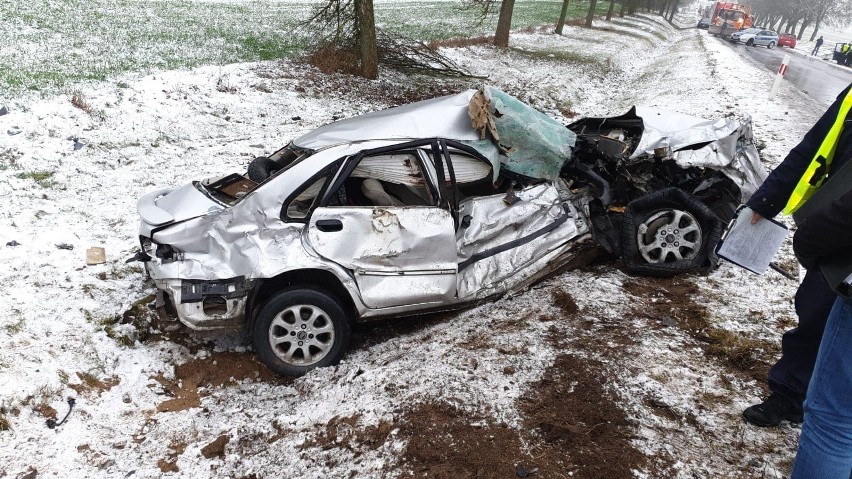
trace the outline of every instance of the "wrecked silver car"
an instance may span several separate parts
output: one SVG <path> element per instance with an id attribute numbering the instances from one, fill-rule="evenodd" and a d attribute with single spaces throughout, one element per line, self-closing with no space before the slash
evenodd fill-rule
<path id="1" fill-rule="evenodd" d="M 137 255 L 158 288 L 158 304 L 195 330 L 245 327 L 261 360 L 279 374 L 296 375 L 340 361 L 349 346 L 353 321 L 456 308 L 522 288 L 558 270 L 588 261 L 590 251 L 605 250 L 624 257 L 629 268 L 642 273 L 666 275 L 687 271 L 706 271 L 717 262 L 712 252 L 720 232 L 719 216 L 749 196 L 765 175 L 751 139 L 750 125 L 723 119 L 717 122 L 636 110 L 615 118 L 588 118 L 565 126 L 497 89 L 486 87 L 334 122 L 306 134 L 271 155 L 253 160 L 245 174 L 232 174 L 148 194 L 139 200 L 141 250 Z"/>

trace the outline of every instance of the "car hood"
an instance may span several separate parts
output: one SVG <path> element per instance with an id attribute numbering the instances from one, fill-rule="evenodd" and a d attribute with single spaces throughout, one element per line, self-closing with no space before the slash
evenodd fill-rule
<path id="1" fill-rule="evenodd" d="M 137 202 L 137 210 L 142 220 L 141 234 L 148 236 L 152 230 L 171 224 L 194 218 L 222 210 L 223 206 L 200 191 L 193 182 L 178 188 L 168 188 L 155 191 L 144 196 Z"/>

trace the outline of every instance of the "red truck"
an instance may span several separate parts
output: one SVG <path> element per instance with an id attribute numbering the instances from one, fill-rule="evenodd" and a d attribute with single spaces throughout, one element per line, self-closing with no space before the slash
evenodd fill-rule
<path id="1" fill-rule="evenodd" d="M 728 2 L 716 2 L 713 7 L 708 33 L 724 37 L 728 37 L 733 33 L 740 30 L 751 27 L 753 19 L 751 6 Z"/>

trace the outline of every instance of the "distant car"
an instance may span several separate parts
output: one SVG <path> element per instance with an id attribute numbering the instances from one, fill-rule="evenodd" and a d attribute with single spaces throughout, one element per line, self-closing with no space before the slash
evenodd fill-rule
<path id="1" fill-rule="evenodd" d="M 753 28 L 739 31 L 732 34 L 730 38 L 731 42 L 738 43 L 744 43 L 749 46 L 757 46 L 755 45 L 765 46 L 770 49 L 774 48 L 774 46 L 778 44 L 779 38 L 777 33 L 771 30 L 764 30 Z"/>
<path id="2" fill-rule="evenodd" d="M 697 28 L 702 29 L 708 29 L 708 28 L 710 24 L 710 19 L 709 17 L 705 17 L 700 19 L 697 25 Z"/>
<path id="3" fill-rule="evenodd" d="M 601 247 L 621 256 L 629 271 L 657 276 L 710 271 L 718 260 L 712 251 L 735 207 L 746 200 L 766 176 L 752 138 L 751 123 L 725 119 L 713 121 L 648 108 L 634 109 L 618 117 L 584 118 L 566 126 L 497 89 L 486 87 L 342 120 L 310 131 L 271 155 L 252 160 L 246 174 L 236 173 L 150 193 L 139 201 L 141 251 L 132 259 L 142 261 L 158 290 L 158 306 L 195 330 L 245 327 L 261 360 L 279 374 L 296 375 L 340 361 L 349 346 L 353 321 L 418 314 L 461 307 L 525 287 L 557 270 L 581 264 L 584 253 Z"/>
<path id="4" fill-rule="evenodd" d="M 785 46 L 791 48 L 796 48 L 797 39 L 795 35 L 789 34 L 780 35 L 777 43 L 780 48 Z"/>

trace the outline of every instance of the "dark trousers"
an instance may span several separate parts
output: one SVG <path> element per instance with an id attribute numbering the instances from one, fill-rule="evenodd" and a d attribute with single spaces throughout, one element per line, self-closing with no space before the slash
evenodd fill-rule
<path id="1" fill-rule="evenodd" d="M 782 356 L 770 370 L 768 383 L 770 390 L 786 398 L 801 410 L 813 370 L 828 315 L 838 295 L 826 285 L 818 270 L 812 270 L 807 272 L 795 295 L 795 308 L 798 318 L 798 327 L 786 332 L 782 338 Z"/>

